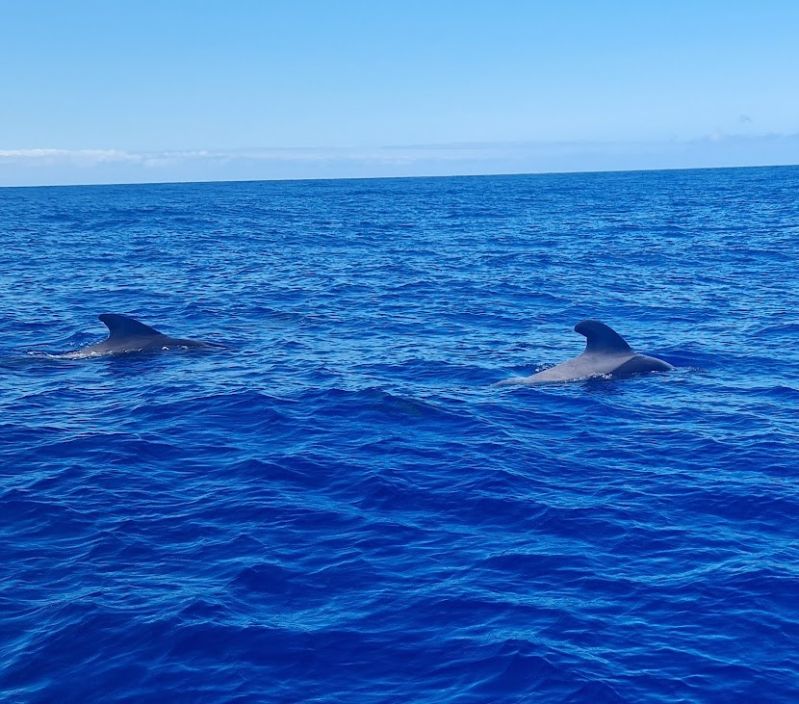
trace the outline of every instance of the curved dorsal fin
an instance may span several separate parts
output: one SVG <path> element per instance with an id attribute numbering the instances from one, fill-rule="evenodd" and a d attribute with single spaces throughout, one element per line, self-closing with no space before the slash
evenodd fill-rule
<path id="1" fill-rule="evenodd" d="M 162 333 L 128 316 L 120 314 L 102 314 L 97 317 L 109 328 L 109 339 L 125 337 L 160 336 Z"/>
<path id="2" fill-rule="evenodd" d="M 612 329 L 600 321 L 592 320 L 584 320 L 576 325 L 574 330 L 587 338 L 586 348 L 585 352 L 629 352 L 631 349 L 627 342 L 617 333 Z"/>

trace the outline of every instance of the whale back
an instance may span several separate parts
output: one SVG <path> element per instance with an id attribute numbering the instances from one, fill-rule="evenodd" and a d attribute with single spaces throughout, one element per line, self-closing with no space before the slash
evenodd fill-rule
<path id="1" fill-rule="evenodd" d="M 667 371 L 674 368 L 671 364 L 657 358 L 635 353 L 624 339 L 610 327 L 596 320 L 584 320 L 577 324 L 573 330 L 586 337 L 586 347 L 584 352 L 572 358 L 527 377 L 514 377 L 499 383 L 503 385 L 574 381 L 598 377 L 609 378 L 621 378 L 645 372 L 660 371 Z"/>
<path id="2" fill-rule="evenodd" d="M 98 315 L 101 322 L 103 322 L 109 330 L 109 341 L 116 341 L 133 338 L 152 337 L 163 336 L 159 331 L 136 320 L 128 316 L 120 314 L 107 314 Z"/>
<path id="3" fill-rule="evenodd" d="M 584 353 L 622 354 L 626 353 L 631 354 L 632 350 L 628 343 L 617 333 L 613 329 L 601 322 L 596 320 L 584 320 L 577 324 L 573 330 L 586 337 L 586 348 Z"/>

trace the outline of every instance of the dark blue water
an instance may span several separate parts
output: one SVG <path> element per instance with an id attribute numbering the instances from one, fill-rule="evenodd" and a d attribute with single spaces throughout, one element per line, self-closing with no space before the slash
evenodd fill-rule
<path id="1" fill-rule="evenodd" d="M 5 702 L 421 702 L 797 702 L 799 694 L 799 168 L 504 177 L 19 189 L 0 189 L 0 697 Z M 679 368 L 673 373 L 537 387 L 495 387 L 493 383 L 575 356 L 585 343 L 571 326 L 589 316 L 610 323 L 638 350 L 662 357 Z M 170 334 L 222 342 L 230 349 L 66 361 L 45 356 L 103 339 L 102 312 L 128 313 Z"/>

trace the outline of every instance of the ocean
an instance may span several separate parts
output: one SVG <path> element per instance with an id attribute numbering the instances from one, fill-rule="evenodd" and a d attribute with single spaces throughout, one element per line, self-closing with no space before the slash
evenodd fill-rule
<path id="1" fill-rule="evenodd" d="M 186 184 L 0 189 L 0 700 L 7 703 L 224 702 L 372 704 L 797 702 L 799 694 L 799 167 L 441 178 Z M 536 386 L 496 386 L 506 377 L 531 374 L 582 352 L 585 341 L 572 327 L 587 317 L 609 323 L 637 350 L 673 363 L 674 372 Z M 53 356 L 105 338 L 100 313 L 126 313 L 170 335 L 219 342 L 227 348 L 67 360 Z"/>

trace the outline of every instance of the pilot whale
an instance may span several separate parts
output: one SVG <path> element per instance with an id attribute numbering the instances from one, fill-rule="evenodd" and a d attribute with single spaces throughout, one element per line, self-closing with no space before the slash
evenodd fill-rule
<path id="1" fill-rule="evenodd" d="M 646 372 L 672 370 L 673 366 L 661 359 L 635 353 L 629 345 L 620 335 L 607 325 L 597 320 L 584 320 L 574 327 L 575 331 L 587 338 L 586 348 L 582 354 L 552 367 L 527 377 L 516 377 L 500 382 L 501 385 L 520 384 L 532 384 L 569 381 L 594 377 L 620 378 Z"/>
<path id="2" fill-rule="evenodd" d="M 208 349 L 220 349 L 220 345 L 201 341 L 171 337 L 126 315 L 105 313 L 97 317 L 105 324 L 109 331 L 108 339 L 70 352 L 52 355 L 64 359 L 78 359 L 88 357 L 144 352 L 165 351 L 172 349 L 201 348 Z"/>

